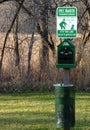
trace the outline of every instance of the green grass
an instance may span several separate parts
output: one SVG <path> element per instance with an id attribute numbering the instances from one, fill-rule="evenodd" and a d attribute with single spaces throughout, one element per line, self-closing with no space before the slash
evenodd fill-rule
<path id="1" fill-rule="evenodd" d="M 0 130 L 56 130 L 55 121 L 55 97 L 53 93 L 27 93 L 25 94 L 0 94 Z M 90 130 L 90 97 L 89 93 L 77 93 L 76 96 L 76 125 L 74 129 L 75 130 Z"/>

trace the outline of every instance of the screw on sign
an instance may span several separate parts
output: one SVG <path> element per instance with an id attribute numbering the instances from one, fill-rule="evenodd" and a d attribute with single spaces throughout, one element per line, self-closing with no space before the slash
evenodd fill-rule
<path id="1" fill-rule="evenodd" d="M 57 37 L 62 38 L 75 38 L 77 34 L 77 8 L 75 7 L 58 7 L 56 13 L 57 17 L 56 15 L 57 19 L 57 29 L 56 34 L 57 32 Z"/>

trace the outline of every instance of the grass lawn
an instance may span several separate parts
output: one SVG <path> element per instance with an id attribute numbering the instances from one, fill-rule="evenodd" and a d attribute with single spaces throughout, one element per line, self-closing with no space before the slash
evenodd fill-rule
<path id="1" fill-rule="evenodd" d="M 54 93 L 26 93 L 24 94 L 0 94 L 0 130 L 56 130 L 55 125 L 55 98 Z M 76 96 L 76 125 L 74 129 L 72 130 L 90 130 L 90 93 L 77 93 Z"/>

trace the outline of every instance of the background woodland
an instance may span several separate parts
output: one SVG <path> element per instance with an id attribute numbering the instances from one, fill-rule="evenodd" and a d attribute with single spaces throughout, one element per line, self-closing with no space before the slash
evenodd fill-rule
<path id="1" fill-rule="evenodd" d="M 75 44 L 76 48 L 76 62 L 77 66 L 75 69 L 71 69 L 71 83 L 75 84 L 76 89 L 78 90 L 82 90 L 89 91 L 90 89 L 90 0 L 0 0 L 0 92 L 9 92 L 34 91 L 39 91 L 53 90 L 53 84 L 58 83 L 62 83 L 63 81 L 63 69 L 57 69 L 56 67 L 57 53 L 57 45 L 64 39 L 60 39 L 56 37 L 56 8 L 58 7 L 69 6 L 73 6 L 77 7 L 78 15 L 78 31 L 77 38 L 73 39 L 71 39 L 74 44 Z"/>

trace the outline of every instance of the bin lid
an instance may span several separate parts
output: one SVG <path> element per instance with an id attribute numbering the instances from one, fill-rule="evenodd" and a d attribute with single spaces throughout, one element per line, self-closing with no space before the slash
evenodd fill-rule
<path id="1" fill-rule="evenodd" d="M 58 84 L 53 84 L 54 87 L 62 86 L 62 84 L 56 83 Z"/>
<path id="2" fill-rule="evenodd" d="M 58 83 L 57 84 L 53 84 L 54 87 L 59 87 L 57 86 L 64 87 L 73 87 L 75 85 L 71 84 L 66 85 Z"/>

